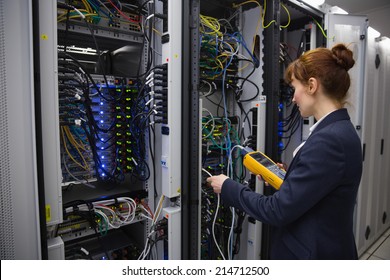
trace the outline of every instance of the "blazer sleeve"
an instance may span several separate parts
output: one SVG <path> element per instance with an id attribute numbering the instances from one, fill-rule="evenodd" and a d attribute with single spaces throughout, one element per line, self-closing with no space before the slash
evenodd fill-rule
<path id="1" fill-rule="evenodd" d="M 287 225 L 300 217 L 340 184 L 343 179 L 345 171 L 346 159 L 343 144 L 334 134 L 326 134 L 318 133 L 312 136 L 302 148 L 299 157 L 281 186 L 280 190 L 271 196 L 265 196 L 254 192 L 250 189 L 230 179 L 225 180 L 222 187 L 221 197 L 224 203 L 242 210 L 252 217 L 262 222 L 277 226 Z"/>

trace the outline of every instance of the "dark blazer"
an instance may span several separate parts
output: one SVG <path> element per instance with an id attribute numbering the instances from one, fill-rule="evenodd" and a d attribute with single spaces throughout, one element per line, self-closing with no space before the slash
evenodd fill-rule
<path id="1" fill-rule="evenodd" d="M 269 197 L 255 193 L 248 188 L 230 179 L 226 179 L 222 187 L 221 197 L 224 204 L 238 208 L 246 212 L 250 216 L 260 221 L 274 226 L 271 236 L 271 259 L 357 259 L 357 254 L 353 231 L 353 213 L 362 171 L 362 154 L 361 143 L 346 109 L 340 109 L 326 116 L 314 130 L 304 145 L 295 156 L 286 174 L 285 179 L 279 191 Z"/>

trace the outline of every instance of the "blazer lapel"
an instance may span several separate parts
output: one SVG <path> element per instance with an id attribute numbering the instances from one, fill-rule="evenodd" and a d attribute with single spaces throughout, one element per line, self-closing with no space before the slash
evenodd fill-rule
<path id="1" fill-rule="evenodd" d="M 349 120 L 350 118 L 348 114 L 348 112 L 346 108 L 342 108 L 331 113 L 324 119 L 323 119 L 311 134 L 307 140 L 305 141 L 307 142 L 313 134 L 319 131 L 328 125 L 337 121 L 344 120 Z M 286 174 L 285 178 L 287 178 L 290 172 L 293 168 L 295 166 L 296 162 L 299 157 L 301 152 L 304 147 L 305 146 L 302 146 L 297 153 L 291 162 Z"/>

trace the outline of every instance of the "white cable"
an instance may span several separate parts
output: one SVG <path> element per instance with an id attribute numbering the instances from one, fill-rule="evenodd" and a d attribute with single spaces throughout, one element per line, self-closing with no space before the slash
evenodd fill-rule
<path id="1" fill-rule="evenodd" d="M 99 206 L 95 206 L 95 212 L 101 214 L 99 215 L 105 216 L 106 221 L 108 221 L 109 226 L 112 228 L 116 229 L 121 228 L 119 227 L 121 226 L 116 223 L 117 217 L 115 213 L 112 209 L 105 207 Z M 108 211 L 111 215 L 112 217 L 112 221 L 110 221 L 109 217 L 104 211 L 104 210 Z"/>
<path id="2" fill-rule="evenodd" d="M 124 225 L 130 224 L 134 221 L 135 217 L 136 210 L 137 204 L 132 198 L 128 197 L 119 197 L 121 198 L 100 201 L 92 202 L 93 207 L 93 211 L 101 216 L 102 218 L 110 228 L 114 228 L 116 229 Z M 117 202 L 124 203 L 128 205 L 128 211 L 122 215 L 120 209 L 113 210 L 113 209 L 109 207 Z M 81 204 L 77 206 L 80 211 L 90 211 L 89 207 L 85 204 Z M 65 212 L 68 213 L 72 212 L 74 208 L 70 207 L 65 209 Z M 109 216 L 112 217 L 110 221 Z"/>
<path id="3" fill-rule="evenodd" d="M 73 9 L 84 19 L 85 19 L 85 15 L 76 8 L 74 6 Z"/>
<path id="4" fill-rule="evenodd" d="M 147 257 L 149 253 L 151 248 L 150 242 L 151 237 L 155 232 L 153 229 L 152 230 L 147 237 L 146 240 L 145 244 L 144 249 L 138 258 L 138 260 L 143 260 Z M 152 229 L 159 217 L 162 209 L 163 202 L 166 196 L 162 195 L 159 200 L 158 204 L 157 209 L 152 220 L 151 227 Z"/>
<path id="5" fill-rule="evenodd" d="M 220 196 L 221 195 L 217 194 L 217 205 L 215 213 L 214 218 L 212 225 L 212 232 L 213 238 L 217 248 L 221 255 L 223 259 L 223 260 L 227 260 L 226 259 L 216 239 L 215 232 L 215 225 L 219 209 L 220 205 Z M 202 171 L 206 173 L 211 177 L 212 177 L 211 173 L 206 170 L 207 169 L 202 168 Z"/>
<path id="6" fill-rule="evenodd" d="M 206 173 L 211 177 L 213 176 L 210 172 L 209 173 L 206 169 L 202 168 L 202 171 Z"/>
<path id="7" fill-rule="evenodd" d="M 214 118 L 212 118 L 203 125 L 202 130 L 211 122 L 212 122 L 212 128 L 209 133 L 209 134 L 203 137 L 202 138 L 202 139 L 206 139 L 212 135 L 215 129 L 215 122 Z"/>
<path id="8" fill-rule="evenodd" d="M 65 168 L 67 172 L 73 179 L 82 184 L 91 188 L 96 188 L 95 186 L 91 184 L 90 184 L 86 179 L 84 183 L 83 180 L 79 179 L 72 174 L 69 170 L 66 164 L 65 159 L 63 154 L 62 159 L 63 157 L 63 163 Z"/>
<path id="9" fill-rule="evenodd" d="M 145 215 L 146 214 L 141 213 L 140 216 L 141 216 L 152 221 L 154 220 L 150 217 Z"/>
<path id="10" fill-rule="evenodd" d="M 154 232 L 154 230 L 151 232 L 150 232 L 146 239 L 144 250 L 142 251 L 138 259 L 139 260 L 144 260 L 147 255 L 147 253 L 146 252 L 150 250 L 149 239 Z"/>
<path id="11" fill-rule="evenodd" d="M 208 135 L 201 138 L 204 139 L 205 139 L 209 137 L 214 132 L 215 128 L 215 119 L 211 112 L 205 108 L 203 108 L 202 111 L 204 111 L 208 112 L 211 118 L 210 120 L 205 123 L 202 127 L 202 132 L 204 128 L 208 125 L 211 120 L 212 122 L 212 128 Z"/>
<path id="12" fill-rule="evenodd" d="M 213 92 L 213 88 L 212 84 L 205 80 L 202 80 L 200 81 L 208 85 L 209 86 L 209 90 L 208 92 L 203 94 L 200 90 L 199 92 L 201 97 L 206 97 L 212 94 Z"/>
<path id="13" fill-rule="evenodd" d="M 215 225 L 219 209 L 220 205 L 220 196 L 221 195 L 217 194 L 217 205 L 214 218 L 212 225 L 212 232 L 213 238 L 217 248 L 221 255 L 223 259 L 223 260 L 227 260 L 226 259 L 216 239 L 215 232 Z"/>
<path id="14" fill-rule="evenodd" d="M 244 147 L 240 145 L 235 145 L 230 151 L 228 160 L 227 175 L 228 176 L 230 176 L 230 167 L 232 159 L 232 153 L 235 148 L 239 148 L 244 149 Z"/>
<path id="15" fill-rule="evenodd" d="M 233 240 L 233 234 L 235 215 L 235 211 L 234 207 L 230 207 L 232 214 L 232 220 L 231 227 L 228 240 L 228 259 L 231 260 L 232 260 L 233 255 L 232 254 L 232 250 L 229 249 L 232 247 Z"/>
<path id="16" fill-rule="evenodd" d="M 231 227 L 228 240 L 228 256 L 230 261 L 232 258 L 230 247 L 230 243 L 234 241 L 232 240 L 233 236 L 234 222 L 235 216 L 235 212 L 234 207 L 231 207 L 232 215 L 232 220 Z M 228 160 L 227 175 L 228 176 L 229 176 L 231 163 L 232 161 L 232 155 L 233 151 L 235 148 L 239 148 L 244 149 L 244 147 L 240 145 L 235 145 L 230 151 Z"/>

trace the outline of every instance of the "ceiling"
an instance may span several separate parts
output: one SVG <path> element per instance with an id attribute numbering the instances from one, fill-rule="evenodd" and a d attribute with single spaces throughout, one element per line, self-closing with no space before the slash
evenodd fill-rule
<path id="1" fill-rule="evenodd" d="M 345 10 L 352 15 L 367 15 L 369 22 L 369 26 L 375 29 L 381 33 L 381 36 L 385 36 L 390 38 L 390 26 L 389 22 L 390 10 L 390 0 L 325 0 L 325 3 L 333 6 L 337 6 Z"/>

